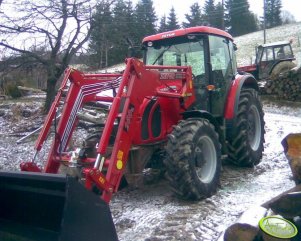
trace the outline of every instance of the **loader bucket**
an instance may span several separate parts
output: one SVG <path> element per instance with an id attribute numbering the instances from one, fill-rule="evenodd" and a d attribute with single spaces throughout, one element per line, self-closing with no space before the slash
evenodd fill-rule
<path id="1" fill-rule="evenodd" d="M 109 207 L 100 197 L 87 190 L 73 178 L 65 175 L 24 172 L 0 172 L 0 240 L 3 241 L 99 241 L 113 241 L 118 240 Z"/>
<path id="2" fill-rule="evenodd" d="M 285 154 L 288 160 L 293 176 L 293 180 L 294 180 L 296 184 L 301 184 L 301 133 L 292 133 L 288 135 L 281 142 L 284 149 Z"/>

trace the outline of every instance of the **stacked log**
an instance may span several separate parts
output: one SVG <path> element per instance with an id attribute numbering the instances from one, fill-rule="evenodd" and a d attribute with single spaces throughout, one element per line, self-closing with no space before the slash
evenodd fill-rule
<path id="1" fill-rule="evenodd" d="M 264 88 L 263 93 L 268 94 L 275 95 L 278 99 L 288 100 L 292 101 L 301 100 L 301 67 L 296 67 L 287 72 L 282 73 L 275 79 L 271 79 L 267 80 L 264 86 Z"/>

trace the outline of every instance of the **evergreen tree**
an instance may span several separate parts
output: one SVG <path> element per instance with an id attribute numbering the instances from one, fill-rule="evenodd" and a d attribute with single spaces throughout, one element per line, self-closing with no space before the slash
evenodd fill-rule
<path id="1" fill-rule="evenodd" d="M 180 25 L 178 23 L 177 18 L 174 7 L 172 7 L 170 11 L 169 15 L 167 19 L 168 19 L 167 24 L 167 30 L 169 31 L 177 29 L 181 28 L 180 27 Z"/>
<path id="2" fill-rule="evenodd" d="M 214 26 L 216 23 L 215 15 L 215 11 L 216 9 L 214 4 L 214 0 L 206 0 L 204 8 L 203 7 L 204 12 L 204 16 L 205 24 L 209 26 Z"/>
<path id="3" fill-rule="evenodd" d="M 222 3 L 219 2 L 216 6 L 215 9 L 215 17 L 214 21 L 213 26 L 220 29 L 224 29 L 224 11 Z"/>
<path id="4" fill-rule="evenodd" d="M 225 8 L 226 10 L 226 16 L 225 14 L 226 20 L 226 26 L 228 30 L 233 36 L 237 36 L 249 33 L 257 30 L 257 28 L 255 16 L 249 9 L 249 4 L 247 0 L 226 0 Z"/>
<path id="5" fill-rule="evenodd" d="M 194 3 L 194 4 L 190 6 L 190 14 L 185 14 L 185 17 L 187 22 L 183 22 L 182 24 L 185 28 L 197 26 L 203 25 L 203 19 L 200 5 L 198 3 Z"/>
<path id="6" fill-rule="evenodd" d="M 166 20 L 166 16 L 165 15 L 161 17 L 159 27 L 158 32 L 164 32 L 168 31 Z"/>
<path id="7" fill-rule="evenodd" d="M 114 32 L 111 31 L 113 19 L 111 9 L 110 10 L 111 5 L 106 1 L 102 1 L 96 6 L 96 10 L 93 17 L 92 22 L 95 27 L 92 29 L 89 46 L 89 50 L 91 55 L 90 61 L 91 61 L 90 65 L 100 68 L 105 67 L 108 62 L 108 58 L 105 57 L 110 47 L 111 43 L 110 39 Z"/>
<path id="8" fill-rule="evenodd" d="M 265 8 L 266 14 L 266 24 L 267 28 L 270 28 L 278 26 L 282 24 L 281 14 L 281 10 L 282 6 L 281 0 L 265 0 L 266 2 L 266 10 Z"/>
<path id="9" fill-rule="evenodd" d="M 111 31 L 114 33 L 111 39 L 111 48 L 109 54 L 109 65 L 122 62 L 128 53 L 128 44 L 126 38 L 130 40 L 135 39 L 134 34 L 135 34 L 133 26 L 135 23 L 134 12 L 132 2 L 128 1 L 118 0 L 115 5 L 113 9 L 113 19 Z"/>
<path id="10" fill-rule="evenodd" d="M 153 0 L 141 0 L 137 3 L 136 7 L 134 15 L 135 15 L 135 23 L 132 27 L 136 30 L 135 34 L 136 38 L 136 43 L 141 43 L 141 41 L 145 36 L 155 34 L 156 32 L 156 24 L 157 18 L 153 4 Z"/>

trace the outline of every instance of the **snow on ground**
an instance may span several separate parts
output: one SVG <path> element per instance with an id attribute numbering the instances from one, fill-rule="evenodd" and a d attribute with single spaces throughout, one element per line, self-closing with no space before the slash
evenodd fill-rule
<path id="1" fill-rule="evenodd" d="M 217 193 L 210 198 L 197 202 L 190 202 L 181 200 L 174 196 L 165 180 L 161 180 L 158 182 L 138 189 L 126 188 L 117 193 L 110 204 L 113 217 L 120 241 L 144 240 L 148 241 L 169 240 L 202 240 L 207 241 L 216 239 L 222 230 L 233 223 L 243 211 L 254 205 L 259 205 L 282 192 L 292 187 L 294 183 L 291 179 L 291 173 L 280 142 L 288 134 L 292 132 L 301 132 L 301 102 L 277 102 L 263 99 L 265 114 L 266 129 L 265 140 L 265 149 L 262 162 L 254 168 L 240 168 L 232 166 L 224 166 L 221 177 L 221 185 Z M 35 109 L 40 106 L 40 101 L 36 100 L 31 104 L 27 102 L 10 104 L 0 104 L 0 170 L 17 170 L 20 162 L 31 158 L 33 154 L 34 137 L 17 146 L 16 141 L 24 134 L 41 125 L 43 118 L 36 115 Z M 32 110 L 31 114 L 24 112 L 23 109 Z"/>
<path id="2" fill-rule="evenodd" d="M 199 202 L 188 202 L 177 199 L 170 191 L 166 182 L 162 181 L 158 184 L 150 185 L 138 190 L 123 190 L 116 194 L 111 204 L 111 208 L 120 240 L 128 241 L 133 240 L 205 240 L 203 241 L 216 240 L 221 232 L 235 221 L 245 210 L 254 205 L 260 205 L 271 198 L 292 187 L 295 184 L 291 180 L 290 170 L 281 145 L 281 141 L 287 134 L 295 132 L 301 132 L 301 103 L 280 103 L 276 104 L 269 101 L 264 101 L 265 119 L 266 124 L 265 145 L 265 149 L 263 159 L 261 163 L 253 169 L 245 168 L 239 168 L 231 166 L 224 166 L 221 178 L 221 186 L 216 195 Z"/>

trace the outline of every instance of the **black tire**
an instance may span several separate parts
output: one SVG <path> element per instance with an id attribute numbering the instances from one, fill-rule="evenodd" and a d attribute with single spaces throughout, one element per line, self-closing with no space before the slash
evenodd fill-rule
<path id="1" fill-rule="evenodd" d="M 279 63 L 273 68 L 273 69 L 270 75 L 270 79 L 273 80 L 278 79 L 278 78 L 280 74 L 288 71 L 297 66 L 294 63 L 290 61 L 284 61 Z"/>
<path id="2" fill-rule="evenodd" d="M 81 158 L 95 158 L 97 155 L 97 150 L 96 145 L 99 141 L 102 135 L 103 129 L 96 131 L 88 136 L 86 138 L 83 142 L 81 150 Z M 112 133 L 109 139 L 109 146 L 113 146 L 115 139 L 115 138 L 117 131 L 117 127 L 114 127 L 112 131 Z M 109 152 L 105 154 L 108 156 L 112 153 Z"/>
<path id="3" fill-rule="evenodd" d="M 228 130 L 230 135 L 228 135 L 228 151 L 229 161 L 239 166 L 253 167 L 253 166 L 258 164 L 261 160 L 264 147 L 264 132 L 265 134 L 264 125 L 264 114 L 262 109 L 262 105 L 259 99 L 257 91 L 253 89 L 242 89 L 239 100 L 237 114 L 235 118 L 235 121 Z"/>
<path id="4" fill-rule="evenodd" d="M 166 159 L 163 161 L 166 167 L 168 179 L 173 190 L 177 195 L 185 199 L 196 200 L 211 196 L 216 190 L 219 184 L 220 173 L 221 169 L 221 146 L 219 142 L 219 137 L 213 125 L 206 119 L 187 119 L 179 123 L 168 137 L 168 142 L 166 147 L 167 155 Z"/>
<path id="5" fill-rule="evenodd" d="M 90 135 L 84 140 L 83 145 L 81 152 L 82 158 L 95 158 L 97 155 L 97 150 L 96 145 L 99 141 L 102 135 L 102 130 L 100 130 Z M 117 127 L 114 127 L 111 135 L 109 141 L 109 148 L 110 146 L 112 147 L 107 149 L 112 149 L 117 131 Z M 128 185 L 128 184 L 124 176 L 123 175 L 118 189 L 119 190 L 120 190 Z M 92 191 L 100 196 L 102 192 L 95 186 L 93 186 Z M 107 157 L 111 155 L 111 150 L 107 152 L 105 156 Z M 106 173 L 106 171 L 104 168 L 104 173 Z"/>

